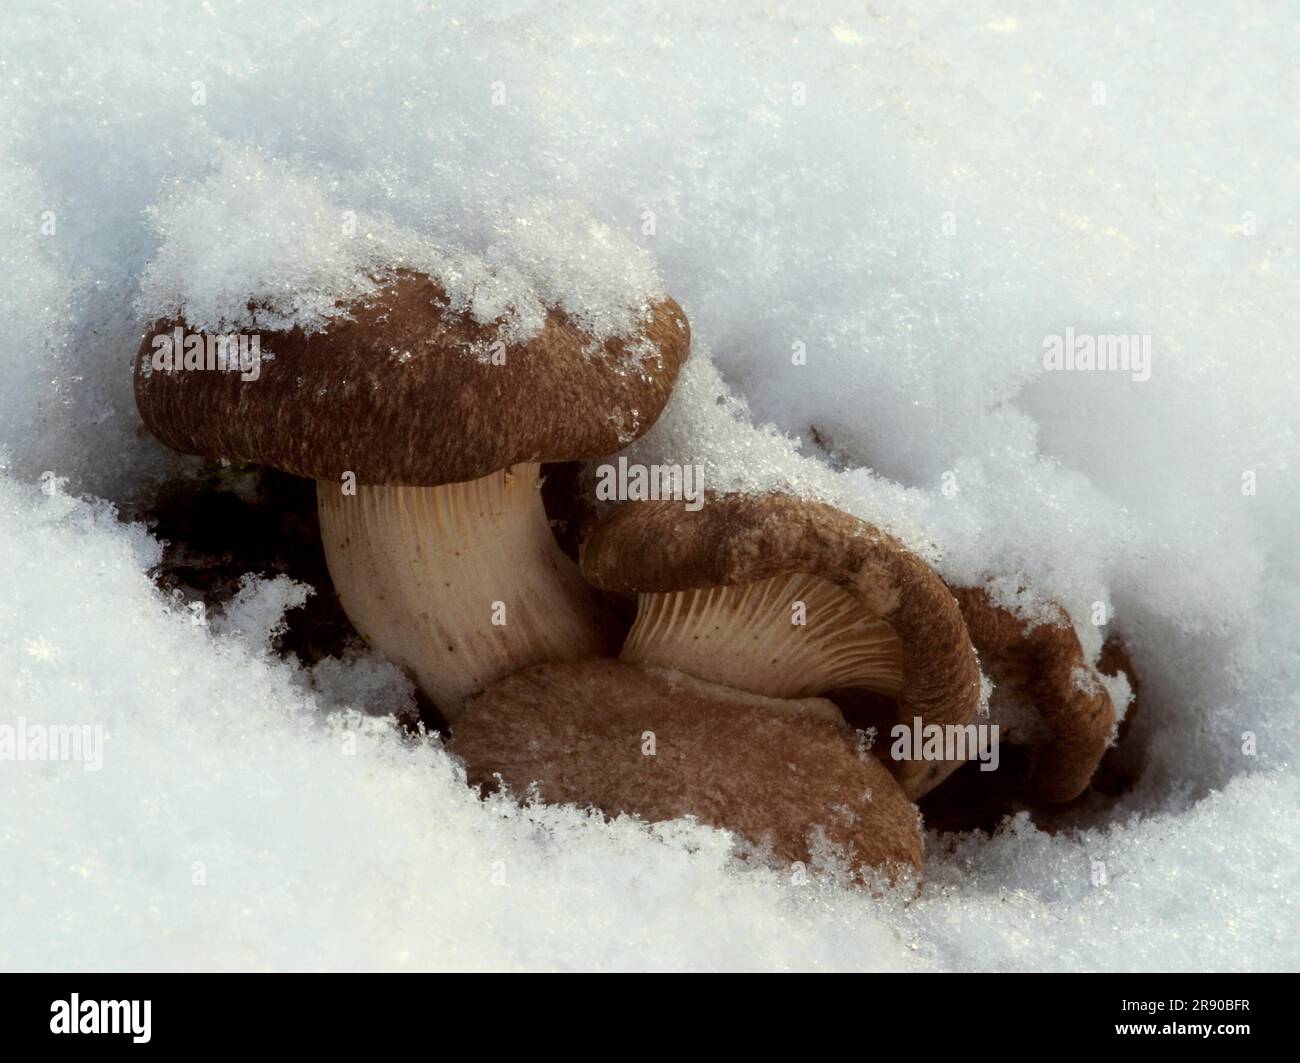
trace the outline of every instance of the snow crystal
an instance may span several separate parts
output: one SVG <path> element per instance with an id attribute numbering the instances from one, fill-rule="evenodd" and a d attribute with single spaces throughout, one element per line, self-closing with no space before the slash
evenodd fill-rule
<path id="1" fill-rule="evenodd" d="M 286 628 L 284 615 L 288 610 L 302 606 L 313 591 L 308 587 L 282 575 L 269 580 L 246 574 L 241 580 L 238 590 L 224 606 L 222 614 L 214 619 L 212 626 L 216 633 L 244 640 L 249 649 L 255 652 L 269 650 L 272 643 Z"/>

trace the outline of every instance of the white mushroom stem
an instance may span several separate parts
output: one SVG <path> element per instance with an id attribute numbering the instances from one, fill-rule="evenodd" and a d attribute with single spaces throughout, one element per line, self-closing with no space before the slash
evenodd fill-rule
<path id="1" fill-rule="evenodd" d="M 816 576 L 796 574 L 735 586 L 639 595 L 638 617 L 624 644 L 620 659 L 647 667 L 677 670 L 714 683 L 776 699 L 800 699 L 837 689 L 860 688 L 895 697 L 902 691 L 904 647 L 890 623 L 865 613 L 862 602 L 838 586 Z"/>
<path id="2" fill-rule="evenodd" d="M 592 593 L 573 563 L 556 544 L 541 499 L 538 464 L 521 464 L 476 480 L 434 487 L 358 486 L 355 495 L 344 495 L 335 483 L 317 482 L 321 534 L 330 573 L 345 611 L 367 643 L 407 670 L 450 721 L 459 715 L 464 699 L 500 678 L 536 663 L 591 656 L 605 650 Z"/>

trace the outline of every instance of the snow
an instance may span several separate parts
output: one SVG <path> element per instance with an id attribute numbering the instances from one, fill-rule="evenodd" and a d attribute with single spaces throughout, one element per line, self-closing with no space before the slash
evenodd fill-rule
<path id="1" fill-rule="evenodd" d="M 166 190 L 162 203 L 147 210 L 160 245 L 144 269 L 136 309 L 146 322 L 183 316 L 191 328 L 212 331 L 301 328 L 314 332 L 345 311 L 347 304 L 371 294 L 400 267 L 439 277 L 453 306 L 486 323 L 504 318 L 506 342 L 523 342 L 540 332 L 548 306 L 561 306 L 599 338 L 629 334 L 663 290 L 647 251 L 568 204 L 541 201 L 520 205 L 516 217 L 500 220 L 483 255 L 443 245 L 429 233 L 404 227 L 388 214 L 369 215 L 332 202 L 318 178 L 304 177 L 250 149 L 221 148 L 217 172 L 204 180 Z"/>
<path id="2" fill-rule="evenodd" d="M 103 725 L 103 766 L 0 762 L 0 966 L 8 968 L 808 968 L 933 969 L 1296 968 L 1300 822 L 1295 765 L 1300 714 L 1300 370 L 1295 356 L 1299 131 L 1292 120 L 1294 16 L 1285 3 L 1100 5 L 1084 17 L 1059 5 L 848 3 L 548 5 L 533 3 L 43 5 L 14 0 L 0 47 L 0 316 L 0 724 Z M 116 515 L 195 468 L 137 431 L 129 368 L 138 339 L 153 318 L 179 311 L 208 327 L 319 327 L 395 262 L 438 271 L 453 298 L 483 320 L 505 312 L 524 335 L 557 303 L 602 336 L 622 334 L 666 291 L 686 308 L 696 342 L 668 412 L 631 453 L 645 462 L 702 464 L 708 488 L 786 488 L 829 500 L 900 535 L 956 583 L 979 583 L 1029 617 L 1060 601 L 1094 657 L 1108 633 L 1121 632 L 1142 675 L 1133 739 L 1148 761 L 1136 789 L 1053 835 L 1016 820 L 994 836 L 928 836 L 926 893 L 910 905 L 735 862 L 725 835 L 696 826 L 602 823 L 577 811 L 476 801 L 435 739 L 416 743 L 375 710 L 408 711 L 412 692 L 391 666 L 359 651 L 307 669 L 273 651 L 284 616 L 311 588 L 250 574 L 222 611 L 200 616 L 151 584 L 159 543 Z M 1043 370 L 1044 339 L 1067 333 L 1151 337 L 1151 374 Z"/>

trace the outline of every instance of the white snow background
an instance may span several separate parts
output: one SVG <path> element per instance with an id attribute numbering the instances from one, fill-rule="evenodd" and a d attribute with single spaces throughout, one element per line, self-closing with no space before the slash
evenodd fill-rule
<path id="1" fill-rule="evenodd" d="M 6 3 L 0 48 L 0 723 L 101 724 L 107 733 L 102 771 L 65 763 L 0 762 L 0 967 L 12 969 L 1236 969 L 1300 967 L 1300 800 L 1295 772 L 1300 679 L 1300 372 L 1297 368 L 1300 10 L 1292 3 L 484 3 Z M 447 270 L 459 298 L 487 317 L 510 307 L 525 330 L 541 305 L 557 301 L 608 333 L 626 326 L 626 300 L 669 291 L 691 317 L 696 349 L 668 412 L 636 454 L 705 463 L 711 486 L 780 486 L 817 494 L 903 535 L 954 581 L 1028 586 L 1086 619 L 1097 600 L 1114 614 L 1107 633 L 1082 623 L 1089 650 L 1120 631 L 1145 683 L 1135 734 L 1149 761 L 1136 790 L 1054 835 L 1016 819 L 992 836 L 928 836 L 926 891 L 910 905 L 737 862 L 725 834 L 682 823 L 657 828 L 475 797 L 437 743 L 415 744 L 365 708 L 410 697 L 385 664 L 365 656 L 304 669 L 268 650 L 283 613 L 306 593 L 286 579 L 250 580 L 227 613 L 197 626 L 149 581 L 160 546 L 114 510 L 195 468 L 138 431 L 129 365 L 152 315 L 183 306 L 195 321 L 236 323 L 251 289 L 283 318 L 317 323 L 372 261 L 394 253 Z M 1042 372 L 1043 336 L 1065 331 L 1151 335 L 1153 376 Z"/>

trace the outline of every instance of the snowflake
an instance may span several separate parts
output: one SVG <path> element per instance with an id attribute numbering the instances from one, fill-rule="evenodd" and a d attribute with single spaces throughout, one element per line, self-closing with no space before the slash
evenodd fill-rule
<path id="1" fill-rule="evenodd" d="M 24 640 L 24 648 L 29 655 L 37 660 L 45 662 L 53 662 L 59 655 L 59 650 L 57 646 L 44 637 Z"/>

